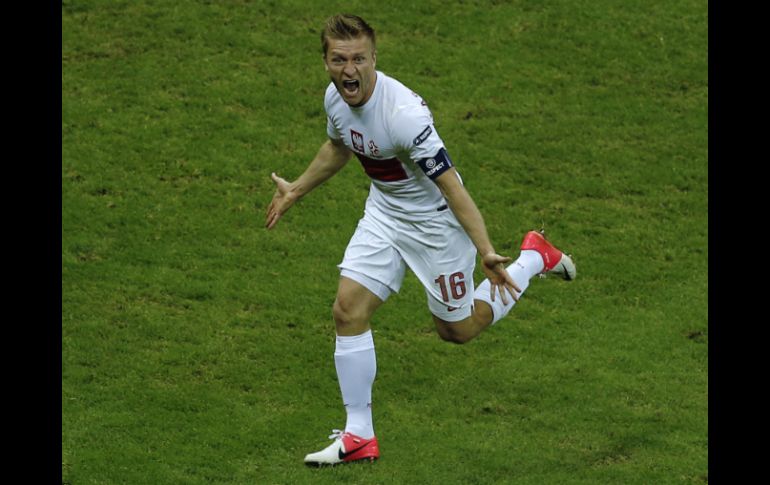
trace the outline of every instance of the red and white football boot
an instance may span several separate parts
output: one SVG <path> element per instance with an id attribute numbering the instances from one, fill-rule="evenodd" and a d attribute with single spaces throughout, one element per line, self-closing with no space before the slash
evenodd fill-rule
<path id="1" fill-rule="evenodd" d="M 534 250 L 541 254 L 544 262 L 544 268 L 540 275 L 543 277 L 547 274 L 555 274 L 566 280 L 574 280 L 576 276 L 576 267 L 570 256 L 559 250 L 546 240 L 543 234 L 537 231 L 530 231 L 525 236 L 521 245 L 521 250 Z"/>
<path id="2" fill-rule="evenodd" d="M 326 448 L 318 452 L 309 454 L 305 456 L 304 461 L 307 466 L 312 466 L 316 467 L 325 466 L 332 466 L 337 464 L 364 461 L 373 462 L 379 458 L 379 452 L 378 443 L 376 437 L 365 439 L 351 433 L 341 431 L 335 429 L 328 438 L 336 440 Z"/>

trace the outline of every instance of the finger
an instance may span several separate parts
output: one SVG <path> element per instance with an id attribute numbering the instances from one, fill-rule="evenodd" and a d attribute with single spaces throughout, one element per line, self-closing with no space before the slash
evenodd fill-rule
<path id="1" fill-rule="evenodd" d="M 506 298 L 505 291 L 505 286 L 501 285 L 500 284 L 497 288 L 500 293 L 504 307 L 508 305 L 508 299 Z"/>
<path id="2" fill-rule="evenodd" d="M 274 195 L 268 207 L 266 212 L 269 216 L 269 214 L 277 213 L 279 212 L 278 208 L 279 204 L 279 201 L 277 195 Z"/>
<path id="3" fill-rule="evenodd" d="M 519 294 L 523 291 L 514 283 L 510 283 L 512 284 L 508 285 L 508 290 L 509 292 L 516 301 L 518 301 L 520 295 Z"/>
<path id="4" fill-rule="evenodd" d="M 267 225 L 267 230 L 271 229 L 275 226 L 278 221 L 280 217 L 277 213 L 273 213 L 270 218 Z"/>
<path id="5" fill-rule="evenodd" d="M 271 204 L 271 206 L 266 218 L 266 226 L 270 226 L 268 228 L 272 227 L 275 223 L 277 218 L 279 217 L 280 213 L 275 209 L 274 204 Z"/>
<path id="6" fill-rule="evenodd" d="M 520 292 L 521 291 L 512 278 L 506 271 L 502 276 L 504 280 L 504 284 L 508 287 L 516 289 L 516 291 Z"/>
<path id="7" fill-rule="evenodd" d="M 508 291 L 516 303 L 519 299 L 519 296 L 515 294 L 514 290 L 511 288 L 507 288 Z"/>
<path id="8" fill-rule="evenodd" d="M 288 183 L 286 180 L 274 173 L 271 174 L 271 178 L 277 186 L 277 190 L 280 191 L 282 186 Z"/>

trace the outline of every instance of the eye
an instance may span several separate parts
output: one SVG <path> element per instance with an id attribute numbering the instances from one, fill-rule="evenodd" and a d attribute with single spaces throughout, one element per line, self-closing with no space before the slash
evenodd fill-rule
<path id="1" fill-rule="evenodd" d="M 358 56 L 356 57 L 355 58 L 355 62 L 359 64 L 364 63 L 366 59 L 362 56 Z"/>

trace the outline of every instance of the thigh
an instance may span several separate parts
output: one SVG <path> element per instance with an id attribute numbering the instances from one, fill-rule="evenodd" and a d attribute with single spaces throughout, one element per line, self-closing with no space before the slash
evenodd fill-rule
<path id="1" fill-rule="evenodd" d="M 427 298 L 428 306 L 432 314 L 443 320 L 454 322 L 464 320 L 471 315 L 474 291 L 473 273 L 475 268 L 476 250 L 472 242 L 452 214 L 421 224 L 417 224 L 403 236 L 408 243 L 398 246 L 403 249 L 402 254 L 407 264 L 424 286 Z"/>
<path id="2" fill-rule="evenodd" d="M 344 276 L 348 277 L 367 287 L 384 301 L 391 292 L 398 292 L 404 277 L 406 265 L 403 259 L 393 244 L 391 230 L 385 225 L 366 215 L 359 223 L 346 248 L 343 260 L 338 266 Z M 365 275 L 365 280 L 351 275 L 344 275 L 346 271 L 356 275 Z M 376 288 L 368 283 L 372 281 L 378 283 L 382 288 Z"/>

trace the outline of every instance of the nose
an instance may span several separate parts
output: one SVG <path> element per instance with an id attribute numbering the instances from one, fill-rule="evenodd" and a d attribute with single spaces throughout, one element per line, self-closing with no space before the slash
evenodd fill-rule
<path id="1" fill-rule="evenodd" d="M 351 77 L 355 75 L 356 71 L 356 69 L 355 65 L 352 61 L 348 61 L 345 65 L 343 69 L 343 73 Z"/>

